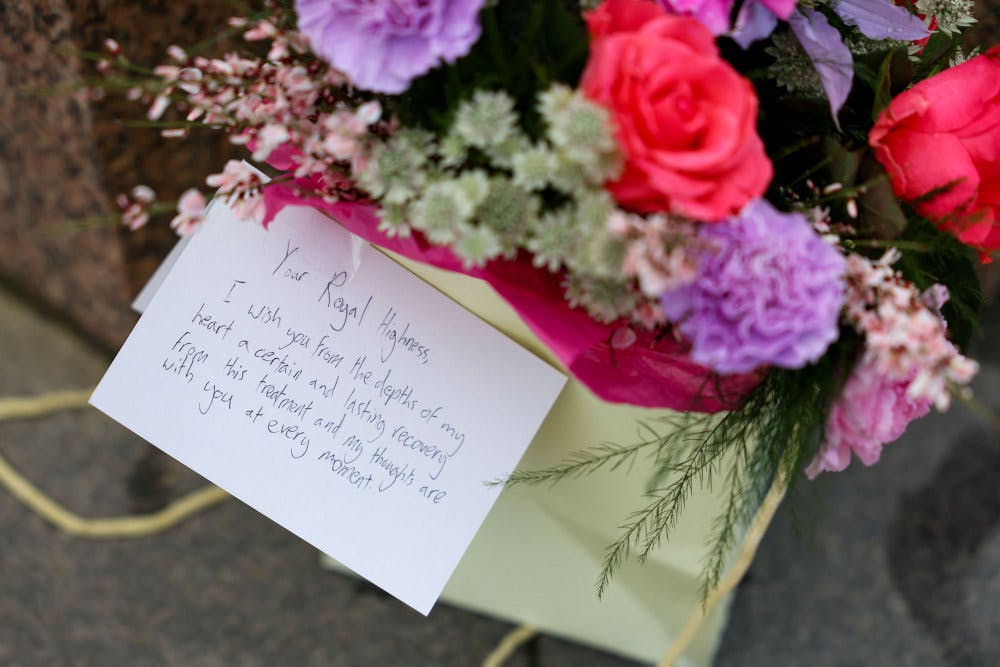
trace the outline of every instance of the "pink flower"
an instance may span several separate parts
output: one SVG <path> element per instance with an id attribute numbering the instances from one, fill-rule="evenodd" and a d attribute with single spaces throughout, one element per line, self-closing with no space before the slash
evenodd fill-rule
<path id="1" fill-rule="evenodd" d="M 943 230 L 955 235 L 962 242 L 980 251 L 983 261 L 1000 248 L 1000 92 L 1000 50 L 999 46 L 960 65 L 948 69 L 917 84 L 897 96 L 882 113 L 868 136 L 876 158 L 885 167 L 895 193 Z"/>
<path id="2" fill-rule="evenodd" d="M 142 227 L 149 221 L 150 209 L 155 202 L 156 194 L 151 188 L 145 185 L 137 185 L 131 189 L 129 196 L 120 192 L 116 198 L 116 202 L 122 211 L 122 223 L 131 230 L 134 231 Z"/>
<path id="3" fill-rule="evenodd" d="M 849 465 L 852 451 L 866 466 L 871 466 L 879 460 L 883 446 L 899 438 L 909 423 L 927 414 L 932 403 L 929 398 L 912 399 L 907 390 L 911 380 L 896 380 L 882 373 L 874 361 L 862 360 L 854 369 L 845 386 L 842 394 L 831 410 L 827 423 L 825 440 L 820 451 L 804 472 L 811 480 L 823 471 L 842 471 Z"/>
<path id="4" fill-rule="evenodd" d="M 579 85 L 584 95 L 610 112 L 625 162 L 620 176 L 605 186 L 623 207 L 646 213 L 666 212 L 715 223 L 739 212 L 748 202 L 764 194 L 774 171 L 757 131 L 758 101 L 753 85 L 721 58 L 712 34 L 692 18 L 669 15 L 651 3 L 638 0 L 607 0 L 584 16 L 592 39 L 590 57 Z"/>
<path id="5" fill-rule="evenodd" d="M 252 156 L 255 160 L 262 161 L 267 159 L 273 151 L 287 142 L 290 136 L 287 126 L 276 123 L 269 123 L 255 133 L 256 144 Z"/>
<path id="6" fill-rule="evenodd" d="M 892 269 L 891 265 L 901 254 L 894 248 L 876 263 L 856 254 L 847 255 L 847 292 L 844 311 L 844 319 L 865 337 L 865 361 L 874 363 L 879 372 L 894 380 L 907 382 L 910 398 L 931 400 L 938 410 L 949 408 L 952 390 L 966 386 L 978 370 L 978 364 L 962 355 L 947 338 L 947 325 L 940 315 L 940 308 L 947 299 L 947 289 L 936 285 L 923 294 Z"/>
<path id="7" fill-rule="evenodd" d="M 696 228 L 692 223 L 662 215 L 640 216 L 616 209 L 609 218 L 608 227 L 611 233 L 625 241 L 625 254 L 622 267 L 623 275 L 637 278 L 641 290 L 646 296 L 658 299 L 664 292 L 692 282 L 696 279 L 698 266 L 698 251 L 702 249 L 697 240 Z"/>
<path id="8" fill-rule="evenodd" d="M 238 160 L 230 160 L 226 164 L 222 173 L 209 175 L 206 179 L 207 186 L 218 188 L 218 193 L 225 196 L 226 201 L 233 209 L 238 218 L 245 221 L 250 221 L 260 224 L 264 223 L 266 211 L 262 190 L 263 184 L 261 179 L 251 166 Z"/>
<path id="9" fill-rule="evenodd" d="M 219 194 L 233 194 L 243 191 L 260 189 L 261 179 L 251 166 L 238 160 L 229 160 L 225 165 L 222 173 L 208 175 L 206 179 L 206 184 L 211 187 L 218 188 Z"/>
<path id="10" fill-rule="evenodd" d="M 184 192 L 178 202 L 178 214 L 171 222 L 170 226 L 181 236 L 188 236 L 194 233 L 197 227 L 204 219 L 206 203 L 205 197 L 196 189 L 192 188 Z"/>

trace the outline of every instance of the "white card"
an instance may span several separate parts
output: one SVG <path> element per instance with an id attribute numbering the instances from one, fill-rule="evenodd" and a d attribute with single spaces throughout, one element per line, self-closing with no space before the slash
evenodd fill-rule
<path id="1" fill-rule="evenodd" d="M 93 405 L 189 467 L 419 611 L 427 615 L 501 490 L 483 483 L 512 471 L 565 383 L 566 377 L 323 215 L 309 208 L 286 208 L 267 230 L 238 220 L 227 206 L 216 205 L 174 266 L 92 396 Z"/>

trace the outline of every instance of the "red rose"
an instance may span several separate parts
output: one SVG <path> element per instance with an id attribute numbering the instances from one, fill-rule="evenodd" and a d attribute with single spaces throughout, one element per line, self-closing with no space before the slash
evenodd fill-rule
<path id="1" fill-rule="evenodd" d="M 752 85 L 720 58 L 712 34 L 693 18 L 669 15 L 652 3 L 635 0 L 607 0 L 585 16 L 592 39 L 590 58 L 580 84 L 583 94 L 611 111 L 619 144 L 626 159 L 622 175 L 606 186 L 621 205 L 645 212 L 668 211 L 705 221 L 719 221 L 738 212 L 747 202 L 762 195 L 774 173 L 756 129 L 757 99 Z"/>
<path id="2" fill-rule="evenodd" d="M 999 47 L 919 83 L 895 98 L 880 116 L 868 137 L 876 157 L 886 169 L 895 193 L 902 199 L 910 202 L 917 212 L 935 222 L 938 226 L 985 254 L 1000 249 L 1000 51 Z"/>

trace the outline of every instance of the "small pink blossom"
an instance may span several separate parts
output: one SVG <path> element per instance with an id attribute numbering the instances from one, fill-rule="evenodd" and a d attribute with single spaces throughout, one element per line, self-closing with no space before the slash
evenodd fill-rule
<path id="1" fill-rule="evenodd" d="M 624 350 L 632 346 L 638 339 L 637 335 L 631 327 L 623 326 L 614 331 L 611 337 L 610 342 L 611 347 L 616 350 Z"/>
<path id="2" fill-rule="evenodd" d="M 116 196 L 116 203 L 122 211 L 122 223 L 132 231 L 139 229 L 149 221 L 150 209 L 156 198 L 155 192 L 149 187 L 145 185 L 136 185 L 128 195 L 121 193 Z"/>
<path id="3" fill-rule="evenodd" d="M 133 187 L 130 193 L 131 195 L 136 201 L 146 205 L 152 204 L 156 198 L 156 194 L 154 190 L 148 186 L 140 184 Z"/>
<path id="4" fill-rule="evenodd" d="M 665 314 L 657 301 L 645 301 L 640 303 L 632 315 L 633 322 L 648 330 L 652 330 L 667 323 Z"/>
<path id="5" fill-rule="evenodd" d="M 241 191 L 260 189 L 261 179 L 254 169 L 244 162 L 237 160 L 229 160 L 224 167 L 223 172 L 209 175 L 206 179 L 206 183 L 209 187 L 218 188 L 219 194 L 229 194 Z"/>
<path id="6" fill-rule="evenodd" d="M 269 40 L 271 44 L 266 58 L 230 53 L 214 58 L 195 56 L 171 48 L 169 61 L 153 70 L 164 85 L 152 95 L 147 88 L 136 87 L 129 96 L 147 102 L 149 118 L 158 119 L 172 105 L 189 121 L 225 128 L 233 144 L 248 145 L 255 159 L 271 162 L 274 155 L 295 154 L 295 162 L 284 166 L 297 178 L 316 178 L 333 170 L 348 176 L 367 161 L 371 133 L 392 131 L 392 119 L 382 120 L 382 108 L 376 100 L 362 103 L 353 97 L 344 74 L 316 59 L 304 35 L 290 28 L 288 10 L 278 10 L 265 21 L 234 19 L 229 25 L 243 29 L 247 40 Z M 229 200 L 252 218 L 260 217 L 256 195 L 261 184 L 230 166 L 227 171 L 212 176 L 209 182 L 224 194 L 235 193 Z M 186 128 L 166 129 L 166 136 L 184 136 Z"/>
<path id="7" fill-rule="evenodd" d="M 265 217 L 265 207 L 262 192 L 263 183 L 259 175 L 246 163 L 236 160 L 231 160 L 226 163 L 223 172 L 206 177 L 206 184 L 212 187 L 218 188 L 218 193 L 225 196 L 226 201 L 233 209 L 239 219 L 259 224 L 263 224 Z"/>
<path id="8" fill-rule="evenodd" d="M 192 188 L 184 192 L 180 198 L 177 205 L 178 215 L 169 223 L 179 236 L 190 236 L 204 219 L 206 204 L 206 200 L 203 194 L 196 189 Z"/>
<path id="9" fill-rule="evenodd" d="M 172 45 L 168 47 L 167 52 L 168 56 L 176 62 L 182 63 L 187 62 L 188 56 L 184 49 L 177 45 Z"/>
<path id="10" fill-rule="evenodd" d="M 257 41 L 272 38 L 277 34 L 277 30 L 271 22 L 265 20 L 261 20 L 243 34 L 244 39 L 248 41 Z"/>
<path id="11" fill-rule="evenodd" d="M 147 113 L 147 118 L 150 120 L 159 120 L 170 104 L 169 98 L 164 95 L 159 95 L 154 100 Z"/>
<path id="12" fill-rule="evenodd" d="M 953 388 L 966 386 L 978 370 L 978 364 L 962 355 L 947 338 L 947 326 L 940 314 L 940 309 L 947 297 L 947 290 L 938 285 L 923 293 L 902 278 L 891 266 L 901 255 L 894 248 L 875 263 L 855 253 L 847 256 L 847 293 L 844 312 L 846 320 L 865 336 L 865 361 L 875 364 L 879 372 L 893 380 L 906 382 L 908 395 L 913 400 L 929 399 L 941 412 L 949 407 Z"/>
<path id="13" fill-rule="evenodd" d="M 365 127 L 373 125 L 381 119 L 382 113 L 382 108 L 380 104 L 377 100 L 373 100 L 360 105 L 355 112 L 356 117 Z"/>
<path id="14" fill-rule="evenodd" d="M 272 123 L 265 126 L 255 134 L 256 146 L 252 156 L 256 160 L 266 160 L 273 151 L 288 141 L 290 135 L 287 127 L 276 123 Z"/>
<path id="15" fill-rule="evenodd" d="M 235 214 L 241 220 L 259 225 L 263 225 L 265 220 L 266 212 L 266 203 L 262 191 L 256 193 L 229 200 Z"/>
<path id="16" fill-rule="evenodd" d="M 153 68 L 153 73 L 168 82 L 173 82 L 179 79 L 182 67 L 174 65 L 159 65 Z"/>
<path id="17" fill-rule="evenodd" d="M 610 216 L 607 225 L 611 233 L 625 240 L 626 249 L 622 270 L 624 275 L 637 278 L 641 290 L 646 296 L 657 298 L 665 292 L 693 281 L 697 275 L 696 247 L 698 243 L 694 224 L 662 215 L 641 216 L 627 213 L 616 209 Z"/>

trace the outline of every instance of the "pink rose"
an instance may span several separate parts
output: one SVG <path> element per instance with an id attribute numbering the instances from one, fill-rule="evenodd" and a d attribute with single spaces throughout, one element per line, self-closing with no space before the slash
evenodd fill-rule
<path id="1" fill-rule="evenodd" d="M 866 466 L 871 466 L 879 460 L 883 446 L 899 438 L 909 423 L 927 414 L 932 402 L 927 398 L 913 400 L 907 394 L 908 381 L 894 380 L 880 372 L 874 362 L 861 361 L 853 370 L 838 401 L 834 404 L 828 417 L 824 442 L 818 454 L 805 471 L 810 480 L 825 471 L 842 471 L 849 465 L 852 451 Z"/>
<path id="2" fill-rule="evenodd" d="M 981 55 L 923 81 L 894 98 L 871 130 L 869 140 L 878 161 L 886 168 L 895 193 L 944 230 L 985 254 L 1000 249 L 1000 45 Z"/>
<path id="3" fill-rule="evenodd" d="M 719 221 L 739 212 L 747 202 L 762 195 L 774 173 L 756 129 L 758 102 L 752 85 L 719 56 L 712 34 L 701 24 L 691 18 L 669 15 L 653 4 L 639 0 L 607 0 L 585 16 L 592 36 L 590 59 L 579 86 L 587 97 L 611 111 L 617 139 L 626 161 L 619 179 L 606 185 L 620 204 L 642 212 L 670 212 L 705 221 Z"/>

